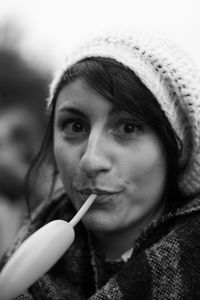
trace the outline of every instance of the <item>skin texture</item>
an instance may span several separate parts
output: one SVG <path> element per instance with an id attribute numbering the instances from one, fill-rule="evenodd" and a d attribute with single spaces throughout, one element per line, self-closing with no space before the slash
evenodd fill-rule
<path id="1" fill-rule="evenodd" d="M 165 152 L 161 143 L 154 132 L 148 127 L 138 122 L 133 115 L 124 111 L 116 111 L 111 103 L 93 90 L 79 79 L 63 87 L 58 96 L 55 111 L 54 134 L 54 153 L 57 166 L 68 195 L 77 210 L 78 210 L 91 192 L 99 194 L 93 205 L 82 220 L 86 226 L 94 235 L 108 256 L 115 258 L 129 248 L 134 237 L 153 219 L 157 218 L 162 213 L 161 197 L 162 199 L 166 180 L 166 161 Z M 117 252 L 113 249 L 120 242 L 120 246 Z"/>

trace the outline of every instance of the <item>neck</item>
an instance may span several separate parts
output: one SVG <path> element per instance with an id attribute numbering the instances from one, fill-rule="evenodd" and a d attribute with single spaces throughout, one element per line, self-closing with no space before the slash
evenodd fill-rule
<path id="1" fill-rule="evenodd" d="M 120 232 L 114 233 L 97 233 L 95 232 L 94 240 L 97 244 L 100 249 L 105 253 L 106 257 L 106 259 L 110 261 L 115 260 L 119 258 L 128 250 L 133 247 L 133 243 L 134 239 L 133 234 Z"/>

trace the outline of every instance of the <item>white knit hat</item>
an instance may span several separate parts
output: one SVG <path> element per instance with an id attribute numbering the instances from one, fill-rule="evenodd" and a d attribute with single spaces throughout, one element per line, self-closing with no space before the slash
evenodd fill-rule
<path id="1" fill-rule="evenodd" d="M 57 73 L 51 86 L 49 99 L 48 100 L 48 105 L 51 103 L 59 83 L 66 70 L 75 63 L 87 57 L 107 57 L 112 58 L 128 67 L 135 72 L 135 73 L 156 98 L 169 121 L 172 127 L 183 144 L 182 156 L 180 158 L 180 164 L 184 160 L 189 158 L 189 162 L 185 171 L 182 175 L 179 183 L 181 190 L 188 195 L 200 191 L 200 76 L 199 71 L 188 57 L 177 46 L 169 44 L 161 39 L 145 34 L 132 33 L 123 35 L 108 35 L 94 39 L 81 47 L 69 57 L 62 69 Z"/>

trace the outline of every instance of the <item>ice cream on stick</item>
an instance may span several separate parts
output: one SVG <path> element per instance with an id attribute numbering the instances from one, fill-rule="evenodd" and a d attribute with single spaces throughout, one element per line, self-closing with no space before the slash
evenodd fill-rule
<path id="1" fill-rule="evenodd" d="M 71 245 L 75 237 L 74 228 L 77 223 L 78 223 L 88 210 L 97 196 L 95 194 L 91 194 L 74 217 L 69 223 L 63 220 L 55 220 L 50 222 L 42 227 L 25 240 L 12 256 L 7 263 L 0 274 L 0 300 L 10 300 L 18 296 L 22 293 L 53 266 Z"/>

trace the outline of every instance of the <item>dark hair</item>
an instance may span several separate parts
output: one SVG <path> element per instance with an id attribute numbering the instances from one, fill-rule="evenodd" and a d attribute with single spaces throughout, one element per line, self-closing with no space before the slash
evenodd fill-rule
<path id="1" fill-rule="evenodd" d="M 181 148 L 181 144 L 160 106 L 152 94 L 139 79 L 133 71 L 114 60 L 109 58 L 92 57 L 83 60 L 75 64 L 64 73 L 59 83 L 49 108 L 49 120 L 43 142 L 39 153 L 31 172 L 45 161 L 53 162 L 54 173 L 51 193 L 52 191 L 56 176 L 56 168 L 53 156 L 53 128 L 56 100 L 59 93 L 65 85 L 77 79 L 81 79 L 89 86 L 102 96 L 112 102 L 117 109 L 127 111 L 136 116 L 139 120 L 152 128 L 160 139 L 164 147 L 166 153 L 168 170 L 167 169 L 168 175 L 165 193 L 169 209 L 179 199 L 180 193 L 178 186 L 178 179 L 180 175 L 180 170 L 178 160 L 180 156 Z"/>

